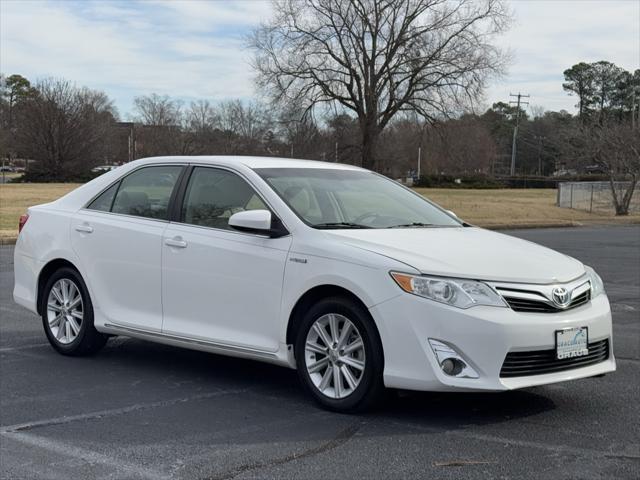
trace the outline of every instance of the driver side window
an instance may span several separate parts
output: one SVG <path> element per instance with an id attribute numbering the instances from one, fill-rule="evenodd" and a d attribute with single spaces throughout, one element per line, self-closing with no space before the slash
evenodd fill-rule
<path id="1" fill-rule="evenodd" d="M 185 194 L 181 217 L 184 223 L 221 229 L 230 229 L 228 221 L 232 214 L 242 211 L 261 209 L 268 210 L 268 208 L 247 182 L 239 176 L 226 170 L 207 167 L 194 167 Z"/>

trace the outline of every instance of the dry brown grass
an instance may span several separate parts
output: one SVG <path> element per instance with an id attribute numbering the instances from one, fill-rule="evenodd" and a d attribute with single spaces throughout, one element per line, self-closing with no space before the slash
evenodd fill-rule
<path id="1" fill-rule="evenodd" d="M 416 190 L 445 208 L 453 211 L 461 218 L 470 223 L 484 227 L 493 228 L 512 226 L 516 227 L 595 224 L 640 223 L 640 214 L 635 214 L 623 217 L 616 217 L 613 212 L 609 213 L 593 213 L 556 207 L 556 189 L 512 189 L 490 190 L 444 189 L 427 189 L 421 188 Z"/>
<path id="2" fill-rule="evenodd" d="M 417 189 L 418 192 L 444 207 L 455 212 L 459 217 L 472 224 L 491 228 L 513 226 L 540 226 L 621 223 L 640 223 L 640 213 L 624 217 L 616 217 L 612 214 L 591 213 L 555 207 L 556 191 L 552 189 L 515 189 L 493 190 L 439 189 Z M 10 242 L 16 238 L 19 217 L 30 206 L 48 202 L 56 199 L 78 186 L 77 184 L 1 184 L 0 189 L 0 242 Z"/>
<path id="3" fill-rule="evenodd" d="M 77 187 L 77 184 L 0 184 L 0 241 L 10 241 L 16 238 L 19 217 L 31 206 L 49 202 L 62 196 Z"/>

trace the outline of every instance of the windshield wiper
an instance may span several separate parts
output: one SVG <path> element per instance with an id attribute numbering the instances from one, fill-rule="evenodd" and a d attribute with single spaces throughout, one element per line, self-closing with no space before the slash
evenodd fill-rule
<path id="1" fill-rule="evenodd" d="M 413 222 L 411 223 L 395 225 L 393 225 L 385 228 L 413 228 L 428 227 L 432 227 L 435 225 L 428 223 L 417 222 Z"/>
<path id="2" fill-rule="evenodd" d="M 327 222 L 325 223 L 313 224 L 311 225 L 313 228 L 322 229 L 347 228 L 362 229 L 368 229 L 372 227 L 360 224 L 349 222 Z"/>

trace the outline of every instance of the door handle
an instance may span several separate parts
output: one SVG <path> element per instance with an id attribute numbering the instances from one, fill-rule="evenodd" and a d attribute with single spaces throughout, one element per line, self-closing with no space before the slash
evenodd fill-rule
<path id="1" fill-rule="evenodd" d="M 75 230 L 82 233 L 92 233 L 94 228 L 87 224 L 80 224 L 82 225 L 77 225 L 75 226 Z"/>
<path id="2" fill-rule="evenodd" d="M 187 246 L 187 242 L 181 239 L 181 237 L 175 237 L 172 239 L 165 239 L 165 245 L 176 248 L 186 248 Z"/>

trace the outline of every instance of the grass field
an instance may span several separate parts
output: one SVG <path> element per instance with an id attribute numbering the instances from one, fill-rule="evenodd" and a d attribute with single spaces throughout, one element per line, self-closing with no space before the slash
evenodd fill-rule
<path id="1" fill-rule="evenodd" d="M 635 214 L 623 217 L 615 217 L 612 207 L 611 213 L 596 212 L 592 213 L 564 208 L 556 207 L 556 189 L 509 189 L 487 190 L 445 189 L 417 189 L 417 191 L 436 203 L 456 213 L 459 217 L 468 222 L 482 227 L 493 228 L 512 226 L 528 227 L 541 226 L 622 223 L 640 223 L 640 214 Z"/>
<path id="2" fill-rule="evenodd" d="M 640 213 L 624 217 L 616 217 L 612 214 L 591 213 L 555 207 L 556 189 L 514 189 L 492 190 L 440 189 L 417 189 L 417 191 L 445 208 L 453 211 L 462 219 L 473 224 L 489 228 L 512 227 L 594 224 L 601 223 L 640 223 Z M 76 184 L 1 184 L 0 189 L 0 241 L 4 243 L 13 241 L 17 234 L 18 217 L 30 206 L 48 202 L 60 197 L 77 186 Z"/>
<path id="3" fill-rule="evenodd" d="M 21 184 L 0 184 L 0 241 L 9 241 L 16 238 L 19 217 L 24 213 L 29 206 L 45 203 L 57 199 L 78 186 L 77 184 Z"/>

